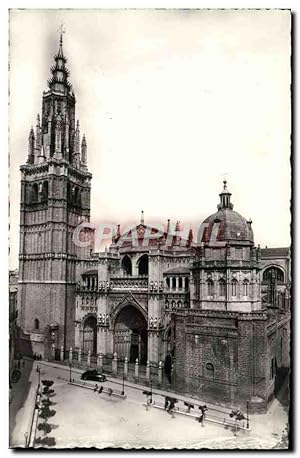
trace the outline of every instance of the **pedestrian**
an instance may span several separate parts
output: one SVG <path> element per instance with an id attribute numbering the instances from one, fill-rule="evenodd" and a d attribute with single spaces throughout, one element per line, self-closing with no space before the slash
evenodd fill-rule
<path id="1" fill-rule="evenodd" d="M 100 386 L 99 389 L 98 394 L 101 394 L 103 390 L 103 386 Z"/>
<path id="2" fill-rule="evenodd" d="M 97 392 L 98 387 L 97 383 L 94 388 L 94 392 Z"/>
<path id="3" fill-rule="evenodd" d="M 169 403 L 170 399 L 167 395 L 165 398 L 165 402 L 164 409 L 167 410 L 168 408 Z"/>

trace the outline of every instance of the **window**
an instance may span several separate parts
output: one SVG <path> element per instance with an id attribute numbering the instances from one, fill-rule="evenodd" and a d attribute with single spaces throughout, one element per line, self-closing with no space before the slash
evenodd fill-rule
<path id="1" fill-rule="evenodd" d="M 36 183 L 35 182 L 32 186 L 31 198 L 31 202 L 33 203 L 38 202 L 38 184 Z"/>
<path id="2" fill-rule="evenodd" d="M 34 321 L 34 329 L 37 330 L 39 329 L 39 321 L 40 320 L 36 319 Z"/>
<path id="3" fill-rule="evenodd" d="M 249 292 L 249 281 L 245 279 L 243 282 L 243 296 L 248 296 Z"/>
<path id="4" fill-rule="evenodd" d="M 148 255 L 146 254 L 139 259 L 138 264 L 138 274 L 141 275 L 148 275 Z"/>
<path id="5" fill-rule="evenodd" d="M 132 266 L 131 259 L 126 255 L 123 259 L 121 264 L 121 268 L 122 268 L 124 274 L 130 276 L 132 275 Z"/>
<path id="6" fill-rule="evenodd" d="M 226 285 L 225 280 L 221 278 L 219 281 L 219 296 L 224 297 L 226 296 Z"/>
<path id="7" fill-rule="evenodd" d="M 236 296 L 237 294 L 237 280 L 235 279 L 233 279 L 231 283 L 231 290 L 232 296 Z"/>
<path id="8" fill-rule="evenodd" d="M 210 279 L 208 279 L 207 282 L 207 294 L 210 298 L 211 297 L 214 295 L 214 282 Z"/>
<path id="9" fill-rule="evenodd" d="M 182 277 L 179 277 L 179 282 L 178 283 L 179 289 L 182 289 L 183 281 L 182 282 Z"/>
<path id="10" fill-rule="evenodd" d="M 187 276 L 185 279 L 185 290 L 188 290 L 189 288 L 189 279 Z"/>
<path id="11" fill-rule="evenodd" d="M 176 288 L 176 279 L 174 276 L 172 279 L 172 289 L 175 290 Z"/>
<path id="12" fill-rule="evenodd" d="M 263 281 L 265 282 L 269 282 L 273 279 L 276 281 L 280 282 L 284 282 L 284 273 L 280 268 L 276 267 L 268 267 L 263 273 Z"/>
<path id="13" fill-rule="evenodd" d="M 168 289 L 170 289 L 170 280 L 168 276 L 166 279 L 166 284 Z"/>
<path id="14" fill-rule="evenodd" d="M 205 367 L 205 371 L 206 377 L 210 379 L 214 379 L 214 365 L 211 363 L 207 363 Z"/>

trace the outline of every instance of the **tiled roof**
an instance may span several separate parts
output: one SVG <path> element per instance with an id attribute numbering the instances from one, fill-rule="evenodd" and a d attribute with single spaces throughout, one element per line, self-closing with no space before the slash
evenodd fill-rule
<path id="1" fill-rule="evenodd" d="M 272 257 L 280 257 L 284 256 L 285 257 L 289 256 L 289 250 L 291 250 L 287 247 L 279 247 L 277 248 L 265 248 L 261 249 L 261 256 L 262 258 L 267 257 L 265 258 Z"/>

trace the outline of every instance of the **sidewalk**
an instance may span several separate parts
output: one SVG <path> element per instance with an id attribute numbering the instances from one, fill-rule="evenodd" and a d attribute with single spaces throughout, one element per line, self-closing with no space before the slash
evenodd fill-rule
<path id="1" fill-rule="evenodd" d="M 38 381 L 38 376 L 35 370 L 35 366 L 33 361 L 25 360 L 25 367 L 20 369 L 22 373 L 20 380 L 16 383 L 12 384 L 12 400 L 9 407 L 9 448 L 21 447 L 25 447 L 26 433 L 29 435 L 35 402 L 35 398 Z"/>

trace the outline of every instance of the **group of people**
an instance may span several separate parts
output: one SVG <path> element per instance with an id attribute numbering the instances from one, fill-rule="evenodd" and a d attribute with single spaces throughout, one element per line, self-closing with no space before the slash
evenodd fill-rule
<path id="1" fill-rule="evenodd" d="M 37 353 L 34 353 L 33 355 L 33 359 L 36 360 L 42 360 L 42 355 Z"/>
<path id="2" fill-rule="evenodd" d="M 100 384 L 99 388 L 97 384 L 95 384 L 94 390 L 95 394 L 97 391 L 99 395 L 100 394 L 103 392 L 103 386 L 101 385 Z M 107 392 L 109 396 L 111 396 L 113 392 L 114 391 L 110 388 L 108 388 Z"/>

